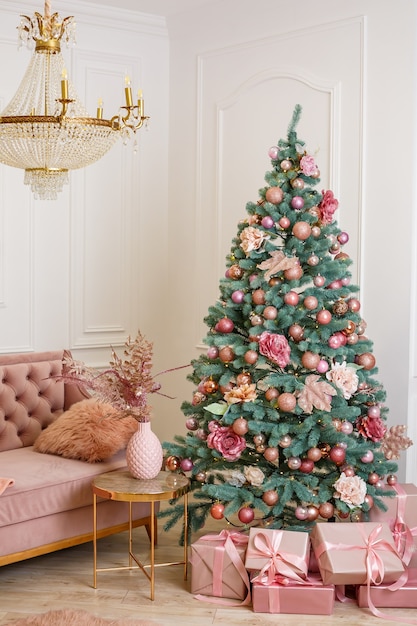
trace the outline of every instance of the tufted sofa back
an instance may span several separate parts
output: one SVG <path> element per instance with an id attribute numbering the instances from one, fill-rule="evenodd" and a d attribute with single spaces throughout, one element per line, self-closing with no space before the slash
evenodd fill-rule
<path id="1" fill-rule="evenodd" d="M 69 385 L 56 378 L 62 373 L 64 350 L 39 353 L 33 353 L 0 355 L 0 451 L 14 449 L 32 445 L 39 434 L 45 428 L 73 404 L 85 397 L 76 385 Z"/>

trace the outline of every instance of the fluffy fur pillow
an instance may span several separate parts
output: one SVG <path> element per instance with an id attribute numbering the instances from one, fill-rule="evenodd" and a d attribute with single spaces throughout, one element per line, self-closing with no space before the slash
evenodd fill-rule
<path id="1" fill-rule="evenodd" d="M 44 429 L 35 441 L 34 450 L 41 453 L 53 454 L 69 458 L 82 460 L 92 463 L 108 459 L 121 449 L 125 448 L 131 436 L 137 429 L 137 421 L 132 417 L 124 417 L 110 405 L 93 399 L 87 399 L 73 405 L 54 422 Z"/>

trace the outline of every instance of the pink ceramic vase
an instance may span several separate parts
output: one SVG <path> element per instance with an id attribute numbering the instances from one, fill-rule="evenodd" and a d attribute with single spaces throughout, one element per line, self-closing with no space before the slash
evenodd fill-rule
<path id="1" fill-rule="evenodd" d="M 128 469 L 132 476 L 139 479 L 152 479 L 156 477 L 161 470 L 163 459 L 163 452 L 161 444 L 158 438 L 153 432 L 151 428 L 151 423 L 149 422 L 138 422 L 138 428 L 129 441 L 126 451 L 126 461 Z"/>

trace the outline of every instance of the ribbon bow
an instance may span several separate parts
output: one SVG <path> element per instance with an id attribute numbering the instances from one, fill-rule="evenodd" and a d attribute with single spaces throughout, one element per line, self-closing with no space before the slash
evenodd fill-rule
<path id="1" fill-rule="evenodd" d="M 294 566 L 306 576 L 307 572 L 307 566 L 304 560 L 300 557 L 292 553 L 284 552 L 280 547 L 282 537 L 282 533 L 277 531 L 271 534 L 266 534 L 262 532 L 255 533 L 253 545 L 259 555 L 267 557 L 267 562 L 263 567 L 257 576 L 253 578 L 253 582 L 258 582 L 269 585 L 275 581 L 277 577 L 288 579 L 293 582 L 303 583 L 303 578 L 294 570 Z"/>

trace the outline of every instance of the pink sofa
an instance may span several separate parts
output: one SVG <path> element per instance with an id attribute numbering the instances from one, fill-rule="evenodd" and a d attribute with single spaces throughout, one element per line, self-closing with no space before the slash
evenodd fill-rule
<path id="1" fill-rule="evenodd" d="M 93 539 L 93 513 L 91 483 L 94 477 L 104 472 L 125 468 L 125 451 L 121 451 L 109 460 L 93 463 L 33 451 L 34 441 L 42 430 L 55 420 L 74 403 L 85 399 L 78 387 L 66 384 L 56 378 L 62 371 L 64 350 L 41 353 L 0 355 L 0 565 L 4 565 L 89 541 Z M 104 500 L 99 502 L 97 512 L 98 538 L 128 529 L 128 504 Z M 134 526 L 145 525 L 149 535 L 150 531 L 150 509 L 147 503 L 134 504 Z"/>

